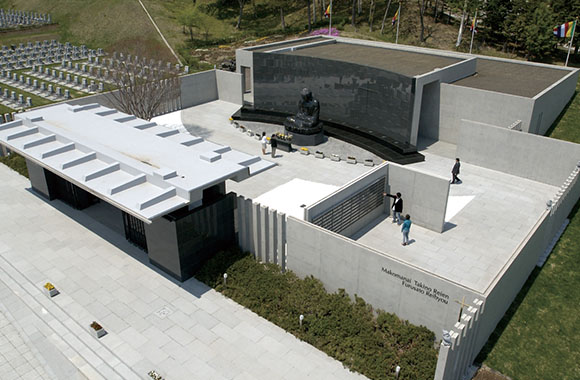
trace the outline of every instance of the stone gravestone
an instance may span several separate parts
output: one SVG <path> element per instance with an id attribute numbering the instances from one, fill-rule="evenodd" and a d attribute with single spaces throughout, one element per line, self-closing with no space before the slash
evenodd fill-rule
<path id="1" fill-rule="evenodd" d="M 35 79 L 33 81 L 33 87 L 37 89 L 39 87 L 38 85 L 38 81 L 39 80 Z"/>
<path id="2" fill-rule="evenodd" d="M 62 89 L 61 87 L 57 87 L 56 92 L 56 93 L 58 97 L 62 97 L 63 93 L 62 94 Z"/>
<path id="3" fill-rule="evenodd" d="M 28 107 L 32 107 L 32 102 L 31 97 L 27 97 L 26 100 L 26 106 Z"/>
<path id="4" fill-rule="evenodd" d="M 19 104 L 24 104 L 24 98 L 23 94 L 19 94 L 18 96 L 18 100 Z"/>
<path id="5" fill-rule="evenodd" d="M 87 82 L 87 79 L 86 78 L 82 78 L 82 85 L 85 89 L 88 85 Z"/>
<path id="6" fill-rule="evenodd" d="M 49 84 L 48 87 L 48 92 L 51 94 L 55 93 L 54 92 L 54 88 L 53 84 Z"/>
<path id="7" fill-rule="evenodd" d="M 46 90 L 46 84 L 47 83 L 43 82 L 42 81 L 41 86 L 40 88 L 42 92 L 45 92 Z"/>
<path id="8" fill-rule="evenodd" d="M 65 97 L 66 99 L 70 99 L 71 98 L 70 94 L 70 90 L 66 89 L 65 92 Z"/>

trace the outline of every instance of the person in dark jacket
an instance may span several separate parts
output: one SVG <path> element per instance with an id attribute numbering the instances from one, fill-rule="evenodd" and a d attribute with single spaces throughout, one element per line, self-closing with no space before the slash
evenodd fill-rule
<path id="1" fill-rule="evenodd" d="M 403 201 L 401 197 L 401 193 L 397 191 L 396 195 L 388 194 L 383 192 L 383 196 L 386 196 L 394 199 L 393 203 L 391 207 L 393 218 L 392 222 L 394 223 L 397 222 L 397 224 L 401 224 L 401 214 L 403 210 Z"/>
<path id="2" fill-rule="evenodd" d="M 275 158 L 276 154 L 277 142 L 275 138 L 275 134 L 272 134 L 270 139 L 271 151 L 271 157 L 274 158 Z"/>
<path id="3" fill-rule="evenodd" d="M 456 161 L 453 167 L 451 172 L 452 174 L 452 179 L 451 183 L 454 184 L 462 181 L 458 178 L 458 174 L 460 173 L 460 159 L 456 157 Z"/>

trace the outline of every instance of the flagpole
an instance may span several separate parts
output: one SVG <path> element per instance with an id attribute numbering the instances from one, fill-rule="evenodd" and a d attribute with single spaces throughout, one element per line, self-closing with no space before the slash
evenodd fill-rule
<path id="1" fill-rule="evenodd" d="M 399 6 L 397 14 L 398 15 L 397 19 L 397 23 L 396 40 L 396 44 L 398 44 L 399 28 L 400 21 L 401 15 L 401 3 L 399 0 Z"/>
<path id="2" fill-rule="evenodd" d="M 574 38 L 575 31 L 578 19 L 577 18 L 574 22 L 573 27 L 572 34 L 568 50 L 565 66 L 567 67 L 569 59 L 570 53 Z"/>
<path id="3" fill-rule="evenodd" d="M 471 37 L 470 47 L 469 54 L 473 53 L 472 52 L 472 49 L 474 37 L 475 32 L 476 28 L 477 20 L 477 8 L 476 10 L 473 22 Z"/>
<path id="4" fill-rule="evenodd" d="M 331 32 L 332 18 L 332 0 L 330 0 L 330 6 L 329 4 L 330 9 L 329 22 L 329 26 L 328 35 L 331 36 Z"/>

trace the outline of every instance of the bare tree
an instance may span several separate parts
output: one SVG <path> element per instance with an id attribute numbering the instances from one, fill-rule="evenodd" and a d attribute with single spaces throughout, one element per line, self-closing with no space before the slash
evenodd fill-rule
<path id="1" fill-rule="evenodd" d="M 244 7 L 246 0 L 237 0 L 239 7 L 239 11 L 238 20 L 235 28 L 238 29 L 242 28 L 241 27 L 241 24 L 243 12 Z"/>
<path id="2" fill-rule="evenodd" d="M 376 0 L 370 0 L 369 17 L 369 32 L 372 32 L 373 30 L 374 13 L 376 4 Z"/>
<path id="3" fill-rule="evenodd" d="M 107 97 L 120 111 L 148 120 L 155 116 L 163 105 L 167 103 L 172 103 L 178 100 L 181 94 L 178 70 L 172 67 L 163 67 L 160 60 L 157 64 L 153 60 L 141 59 L 135 57 L 132 61 L 129 54 L 126 59 L 117 60 L 112 75 L 113 83 L 117 90 L 107 93 Z"/>
<path id="4" fill-rule="evenodd" d="M 384 29 L 387 16 L 390 7 L 391 1 L 392 0 L 388 0 L 387 6 L 385 10 L 384 16 L 382 22 L 381 28 L 381 32 L 379 33 L 383 34 Z"/>
<path id="5" fill-rule="evenodd" d="M 308 32 L 310 33 L 312 30 L 311 11 L 311 0 L 306 0 L 307 4 L 308 22 Z"/>

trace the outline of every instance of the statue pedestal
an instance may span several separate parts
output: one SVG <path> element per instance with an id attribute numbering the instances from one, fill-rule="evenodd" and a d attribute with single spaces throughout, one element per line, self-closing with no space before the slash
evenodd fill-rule
<path id="1" fill-rule="evenodd" d="M 324 136 L 323 123 L 319 122 L 316 126 L 305 128 L 296 128 L 293 124 L 286 120 L 284 123 L 285 130 L 285 134 L 292 135 L 292 144 L 300 146 L 315 146 L 323 142 L 324 142 Z"/>

